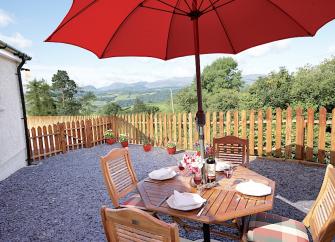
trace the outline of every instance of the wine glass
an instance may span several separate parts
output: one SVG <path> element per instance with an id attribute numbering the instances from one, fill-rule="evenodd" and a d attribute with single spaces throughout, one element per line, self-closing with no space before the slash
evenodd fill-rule
<path id="1" fill-rule="evenodd" d="M 182 173 L 183 172 L 185 168 L 183 162 L 179 160 L 177 163 L 179 171 L 179 173 Z"/>

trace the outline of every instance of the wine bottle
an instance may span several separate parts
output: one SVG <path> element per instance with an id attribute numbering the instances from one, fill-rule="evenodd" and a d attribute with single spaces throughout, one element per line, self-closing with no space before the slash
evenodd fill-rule
<path id="1" fill-rule="evenodd" d="M 210 183 L 215 182 L 216 180 L 216 164 L 215 160 L 213 156 L 209 156 L 206 161 L 207 169 L 207 182 Z"/>

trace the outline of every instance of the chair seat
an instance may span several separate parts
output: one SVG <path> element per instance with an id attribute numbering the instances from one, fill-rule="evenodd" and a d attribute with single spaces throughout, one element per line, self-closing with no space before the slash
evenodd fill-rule
<path id="1" fill-rule="evenodd" d="M 120 207 L 134 207 L 142 210 L 146 210 L 145 204 L 144 203 L 140 195 L 138 194 L 132 194 L 130 197 L 125 200 L 126 201 L 121 202 Z"/>
<path id="2" fill-rule="evenodd" d="M 247 234 L 248 241 L 267 242 L 281 241 L 290 242 L 307 242 L 309 241 L 307 232 L 305 226 L 300 222 L 292 219 L 286 218 L 278 215 L 263 213 L 259 213 L 251 217 L 249 224 L 249 230 Z"/>

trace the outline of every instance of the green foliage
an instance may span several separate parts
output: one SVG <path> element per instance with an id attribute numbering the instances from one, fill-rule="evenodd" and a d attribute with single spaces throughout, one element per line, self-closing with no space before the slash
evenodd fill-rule
<path id="1" fill-rule="evenodd" d="M 125 134 L 120 134 L 119 136 L 119 140 L 120 142 L 124 142 L 128 141 L 128 136 Z"/>
<path id="2" fill-rule="evenodd" d="M 97 98 L 96 95 L 91 91 L 89 91 L 85 93 L 84 94 L 79 100 L 81 105 L 80 112 L 80 114 L 85 115 L 92 115 L 95 111 L 97 107 L 94 104 L 94 100 L 95 102 Z"/>
<path id="3" fill-rule="evenodd" d="M 113 131 L 111 130 L 106 130 L 104 133 L 104 138 L 108 138 L 107 139 L 111 138 L 111 139 L 115 138 L 115 135 Z"/>
<path id="4" fill-rule="evenodd" d="M 250 87 L 248 91 L 250 95 L 247 100 L 249 108 L 278 107 L 285 109 L 289 106 L 290 102 L 292 101 L 290 93 L 292 86 L 293 81 L 293 77 L 286 68 L 282 67 L 278 72 L 272 72 L 266 76 L 260 78 L 254 83 Z"/>
<path id="5" fill-rule="evenodd" d="M 78 87 L 75 81 L 71 80 L 68 75 L 66 71 L 60 70 L 58 70 L 56 74 L 54 74 L 51 81 L 52 81 L 52 87 L 54 95 L 56 102 L 57 109 L 57 113 L 61 115 L 75 115 L 79 114 L 80 109 L 81 105 L 77 98 L 76 99 L 76 95 L 78 92 Z"/>
<path id="6" fill-rule="evenodd" d="M 201 76 L 203 95 L 203 104 L 206 109 L 211 110 L 216 110 L 225 111 L 237 108 L 239 104 L 239 92 L 243 84 L 241 73 L 238 69 L 238 65 L 236 61 L 230 57 L 228 58 L 219 58 L 210 65 L 205 67 Z M 176 101 L 179 107 L 184 111 L 189 112 L 197 110 L 197 99 L 195 81 L 190 87 L 186 87 L 176 94 Z"/>
<path id="7" fill-rule="evenodd" d="M 176 147 L 176 143 L 174 142 L 171 142 L 167 143 L 167 145 L 168 148 L 172 148 Z"/>
<path id="8" fill-rule="evenodd" d="M 202 83 L 203 89 L 210 93 L 214 93 L 218 90 L 225 89 L 233 89 L 239 91 L 242 86 L 243 86 L 243 82 L 241 76 L 241 72 L 238 68 L 238 64 L 234 59 L 230 57 L 220 58 L 216 60 L 210 65 L 205 67 L 202 73 Z"/>
<path id="9" fill-rule="evenodd" d="M 56 107 L 53 99 L 52 98 L 51 88 L 50 87 L 46 81 L 42 79 L 43 80 L 37 81 L 35 78 L 34 80 L 29 82 L 26 87 L 27 88 L 26 95 L 28 114 L 31 115 L 52 115 L 56 114 Z"/>
<path id="10" fill-rule="evenodd" d="M 121 107 L 116 103 L 114 102 L 110 102 L 106 104 L 101 108 L 100 113 L 104 115 L 115 115 L 122 111 Z"/>
<path id="11" fill-rule="evenodd" d="M 132 113 L 146 113 L 150 114 L 151 113 L 155 113 L 159 112 L 159 107 L 151 105 L 148 105 L 146 104 L 141 100 L 137 98 L 136 97 L 135 102 L 132 111 Z"/>

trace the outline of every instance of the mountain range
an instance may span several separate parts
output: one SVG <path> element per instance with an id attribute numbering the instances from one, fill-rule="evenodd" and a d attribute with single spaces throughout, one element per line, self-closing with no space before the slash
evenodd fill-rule
<path id="1" fill-rule="evenodd" d="M 136 82 L 132 83 L 128 83 L 116 82 L 104 87 L 97 88 L 92 85 L 84 86 L 80 88 L 86 92 L 91 91 L 97 94 L 113 92 L 126 91 L 144 91 L 152 89 L 166 89 L 164 88 L 180 89 L 191 84 L 193 77 L 173 77 L 173 78 L 158 80 L 153 82 L 141 81 Z M 261 74 L 251 74 L 242 76 L 242 78 L 246 84 L 251 84 L 261 76 Z"/>

